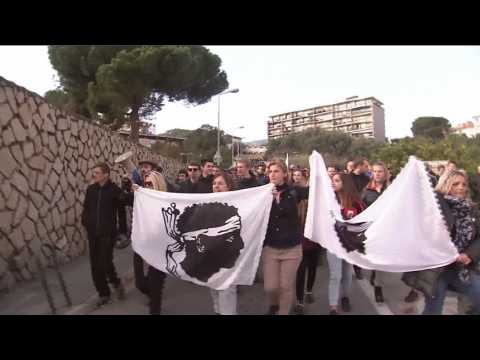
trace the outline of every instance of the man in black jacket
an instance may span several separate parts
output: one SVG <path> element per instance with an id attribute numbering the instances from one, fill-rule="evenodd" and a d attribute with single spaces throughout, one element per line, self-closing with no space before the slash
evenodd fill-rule
<path id="1" fill-rule="evenodd" d="M 97 307 L 102 306 L 110 302 L 111 294 L 108 282 L 110 282 L 116 290 L 119 298 L 124 298 L 124 289 L 120 280 L 117 275 L 113 262 L 114 239 L 117 234 L 117 218 L 119 208 L 123 206 L 120 201 L 122 190 L 109 179 L 110 169 L 105 163 L 98 163 L 93 170 L 94 183 L 87 188 L 82 215 L 82 223 L 86 228 L 88 236 L 91 270 L 94 284 L 99 296 Z"/>
<path id="2" fill-rule="evenodd" d="M 203 167 L 203 175 L 200 170 L 200 165 L 192 161 L 187 167 L 189 178 L 184 182 L 180 184 L 179 193 L 213 193 L 213 176 L 209 173 L 213 171 L 213 162 L 205 161 Z"/>
<path id="3" fill-rule="evenodd" d="M 257 166 L 256 175 L 257 173 L 257 179 L 261 186 L 269 183 L 269 179 L 267 174 L 266 173 L 266 166 L 262 163 Z"/>
<path id="4" fill-rule="evenodd" d="M 365 159 L 361 159 L 354 162 L 354 169 L 350 174 L 354 182 L 356 187 L 359 194 L 361 194 L 371 179 L 366 175 L 369 169 L 368 167 L 368 163 Z"/>
<path id="5" fill-rule="evenodd" d="M 368 207 L 374 203 L 387 188 L 389 184 L 387 179 L 388 171 L 386 166 L 382 163 L 375 163 L 373 166 L 373 178 L 364 191 L 362 199 L 366 206 Z M 386 276 L 384 272 L 372 270 L 372 274 L 370 280 L 371 283 L 374 287 L 374 291 L 375 299 L 377 303 L 384 303 L 383 289 L 382 289 L 385 284 Z"/>
<path id="6" fill-rule="evenodd" d="M 260 185 L 255 176 L 251 173 L 249 161 L 243 159 L 239 161 L 238 161 L 237 165 L 238 187 L 237 185 L 238 190 L 240 190 L 259 186 Z"/>

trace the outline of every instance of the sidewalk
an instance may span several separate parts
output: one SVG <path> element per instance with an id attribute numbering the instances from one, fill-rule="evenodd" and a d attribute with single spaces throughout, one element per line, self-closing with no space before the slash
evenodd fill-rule
<path id="1" fill-rule="evenodd" d="M 67 308 L 65 298 L 60 286 L 56 273 L 51 269 L 47 269 L 47 279 L 58 314 L 66 314 L 79 307 L 84 307 L 96 297 L 90 270 L 88 253 L 60 267 L 67 288 L 72 301 L 72 308 Z M 51 311 L 47 299 L 45 292 L 38 276 L 34 280 L 26 282 L 17 283 L 13 290 L 7 293 L 0 294 L 0 315 L 50 315 Z M 114 251 L 114 262 L 118 273 L 122 278 L 127 275 L 132 266 L 132 261 L 133 253 L 130 246 L 129 248 Z"/>

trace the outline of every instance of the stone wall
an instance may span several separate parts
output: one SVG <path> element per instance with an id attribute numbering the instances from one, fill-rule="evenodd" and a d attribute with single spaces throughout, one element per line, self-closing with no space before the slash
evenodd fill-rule
<path id="1" fill-rule="evenodd" d="M 36 270 L 34 254 L 38 254 L 43 264 L 52 264 L 50 251 L 42 244 L 54 244 L 58 249 L 57 256 L 61 262 L 66 262 L 84 253 L 87 247 L 86 234 L 81 224 L 82 205 L 87 187 L 91 181 L 93 164 L 100 161 L 108 163 L 112 168 L 111 178 L 118 184 L 123 170 L 112 163 L 117 156 L 129 150 L 134 150 L 135 160 L 144 159 L 159 161 L 162 165 L 167 178 L 171 179 L 181 166 L 178 162 L 152 154 L 148 148 L 130 142 L 102 127 L 92 124 L 88 120 L 76 115 L 67 113 L 50 105 L 42 97 L 0 77 L 0 290 L 10 289 L 17 281 L 28 280 L 35 276 Z"/>

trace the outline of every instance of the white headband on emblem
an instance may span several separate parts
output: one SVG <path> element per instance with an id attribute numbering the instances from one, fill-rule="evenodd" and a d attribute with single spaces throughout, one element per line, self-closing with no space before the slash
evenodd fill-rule
<path id="1" fill-rule="evenodd" d="M 219 236 L 239 229 L 241 228 L 240 216 L 236 215 L 227 220 L 224 225 L 212 228 L 198 230 L 189 232 L 182 234 L 182 237 L 187 241 L 195 241 L 199 235 L 205 235 L 211 237 Z"/>

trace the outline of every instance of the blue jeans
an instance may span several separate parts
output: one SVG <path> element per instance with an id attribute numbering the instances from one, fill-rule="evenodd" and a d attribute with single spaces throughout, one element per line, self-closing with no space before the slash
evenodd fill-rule
<path id="1" fill-rule="evenodd" d="M 327 258 L 329 269 L 329 281 L 328 290 L 329 306 L 335 306 L 339 305 L 339 297 L 349 297 L 352 280 L 352 273 L 353 269 L 352 265 L 345 261 L 339 258 L 331 252 L 327 251 Z"/>
<path id="2" fill-rule="evenodd" d="M 427 296 L 425 298 L 425 308 L 422 315 L 441 315 L 447 291 L 449 285 L 454 288 L 457 292 L 465 294 L 470 300 L 474 306 L 474 314 L 480 314 L 480 275 L 473 271 L 470 272 L 471 282 L 468 286 L 460 281 L 457 269 L 448 269 L 443 271 L 438 280 L 438 286 L 436 291 L 436 295 L 433 299 Z"/>

